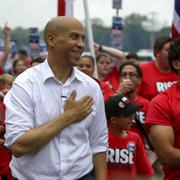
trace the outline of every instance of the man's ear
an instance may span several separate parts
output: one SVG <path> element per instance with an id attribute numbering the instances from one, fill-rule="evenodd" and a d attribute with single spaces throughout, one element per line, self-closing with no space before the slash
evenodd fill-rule
<path id="1" fill-rule="evenodd" d="M 180 69 L 180 60 L 176 60 L 172 61 L 172 64 L 174 68 L 175 69 L 179 71 Z"/>
<path id="2" fill-rule="evenodd" d="M 47 42 L 48 46 L 53 47 L 54 47 L 55 42 L 55 38 L 54 34 L 50 33 L 47 35 Z"/>

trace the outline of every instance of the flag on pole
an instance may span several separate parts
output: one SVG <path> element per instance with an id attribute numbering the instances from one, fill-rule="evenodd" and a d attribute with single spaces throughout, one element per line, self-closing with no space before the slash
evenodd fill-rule
<path id="1" fill-rule="evenodd" d="M 73 16 L 73 1 L 75 0 L 58 0 L 58 11 L 57 15 L 60 16 Z"/>
<path id="2" fill-rule="evenodd" d="M 180 1 L 178 0 L 174 0 L 174 9 L 173 20 L 171 30 L 171 35 L 173 39 L 178 38 L 176 37 L 180 37 Z"/>

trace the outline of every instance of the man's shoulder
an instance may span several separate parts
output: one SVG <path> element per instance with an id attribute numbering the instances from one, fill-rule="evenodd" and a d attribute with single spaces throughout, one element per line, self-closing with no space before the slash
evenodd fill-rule
<path id="1" fill-rule="evenodd" d="M 151 124 L 155 124 L 171 126 L 171 117 L 175 116 L 173 115 L 177 106 L 177 99 L 176 88 L 176 84 L 175 84 L 163 92 L 157 95 L 151 100 L 147 115 L 145 123 L 148 128 Z"/>
<path id="2" fill-rule="evenodd" d="M 176 86 L 172 86 L 163 92 L 156 95 L 150 102 L 150 107 L 154 106 L 155 107 L 163 109 L 166 109 L 171 107 L 171 103 L 174 98 L 176 98 L 174 89 L 175 87 Z"/>
<path id="3" fill-rule="evenodd" d="M 139 140 L 140 138 L 139 134 L 137 132 L 129 131 L 128 130 L 128 134 L 129 138 L 134 138 Z"/>
<path id="4" fill-rule="evenodd" d="M 153 59 L 152 61 L 145 63 L 144 62 L 141 66 L 142 70 L 150 69 L 155 67 L 155 63 Z"/>
<path id="5" fill-rule="evenodd" d="M 31 67 L 33 68 L 29 68 L 22 73 L 18 76 L 17 77 L 15 80 L 15 83 L 21 83 L 32 82 L 36 80 L 36 79 L 40 79 L 41 73 L 40 67 Z"/>
<path id="6" fill-rule="evenodd" d="M 151 66 L 153 66 L 155 62 L 154 61 L 153 59 L 152 61 L 151 61 L 141 64 L 141 68 L 142 66 L 144 68 L 145 66 L 145 68 Z"/>
<path id="7" fill-rule="evenodd" d="M 89 76 L 77 69 L 75 69 L 76 73 L 82 82 L 88 84 L 86 85 L 91 85 L 95 87 L 99 87 L 99 85 L 97 81 L 92 77 Z"/>

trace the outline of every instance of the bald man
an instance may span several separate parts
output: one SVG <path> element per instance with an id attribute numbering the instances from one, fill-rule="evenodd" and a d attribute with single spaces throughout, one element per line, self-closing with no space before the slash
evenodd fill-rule
<path id="1" fill-rule="evenodd" d="M 5 97 L 6 112 L 6 124 L 5 145 L 12 150 L 13 157 L 10 165 L 14 179 L 23 180 L 34 180 L 38 179 L 43 180 L 91 180 L 95 175 L 95 179 L 102 180 L 106 180 L 106 161 L 107 139 L 107 129 L 104 108 L 103 97 L 99 86 L 94 80 L 78 70 L 74 66 L 78 61 L 84 49 L 84 41 L 85 35 L 83 26 L 77 19 L 70 17 L 57 17 L 50 20 L 46 25 L 44 31 L 44 39 L 47 45 L 48 51 L 48 56 L 44 63 L 29 69 L 17 77 L 11 89 Z"/>

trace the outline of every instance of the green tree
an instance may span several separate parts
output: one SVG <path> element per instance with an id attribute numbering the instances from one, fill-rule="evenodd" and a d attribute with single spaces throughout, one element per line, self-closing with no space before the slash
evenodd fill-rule
<path id="1" fill-rule="evenodd" d="M 148 18 L 147 16 L 143 16 L 139 14 L 132 14 L 124 18 L 124 31 L 123 29 L 124 34 L 123 43 L 124 47 L 123 49 L 124 51 L 135 52 L 139 50 L 139 49 L 150 48 L 152 47 L 152 38 L 153 36 L 153 41 L 156 37 L 161 36 L 169 36 L 170 28 L 171 27 L 163 27 L 159 30 L 152 28 L 152 24 L 158 24 L 157 23 L 155 18 L 152 23 L 152 19 Z M 94 41 L 101 44 L 105 45 L 110 46 L 110 44 L 111 38 L 110 38 L 112 27 L 106 27 L 101 19 L 95 18 L 96 19 L 92 19 L 92 26 Z M 12 37 L 16 39 L 17 39 L 17 48 L 15 49 L 19 50 L 20 48 L 24 48 L 28 49 L 29 45 L 29 29 L 27 29 L 20 27 L 18 27 L 12 30 Z M 0 29 L 0 39 L 3 36 L 2 29 Z M 86 50 L 89 50 L 87 44 L 87 37 L 86 40 Z M 42 31 L 40 31 L 40 36 L 42 39 Z"/>
<path id="2" fill-rule="evenodd" d="M 21 27 L 19 27 L 15 28 L 12 32 L 12 37 L 16 39 L 17 39 L 17 49 L 26 48 L 28 48 L 28 40 L 29 30 L 27 29 L 25 29 Z"/>
<path id="3" fill-rule="evenodd" d="M 124 30 L 124 36 L 123 40 L 124 48 L 125 51 L 135 52 L 140 49 L 145 48 L 150 48 L 150 42 L 149 35 L 150 35 L 148 31 L 144 28 L 143 23 L 149 20 L 148 19 L 146 16 L 144 16 L 137 14 L 131 14 L 131 15 L 125 18 L 124 23 L 125 21 Z"/>

